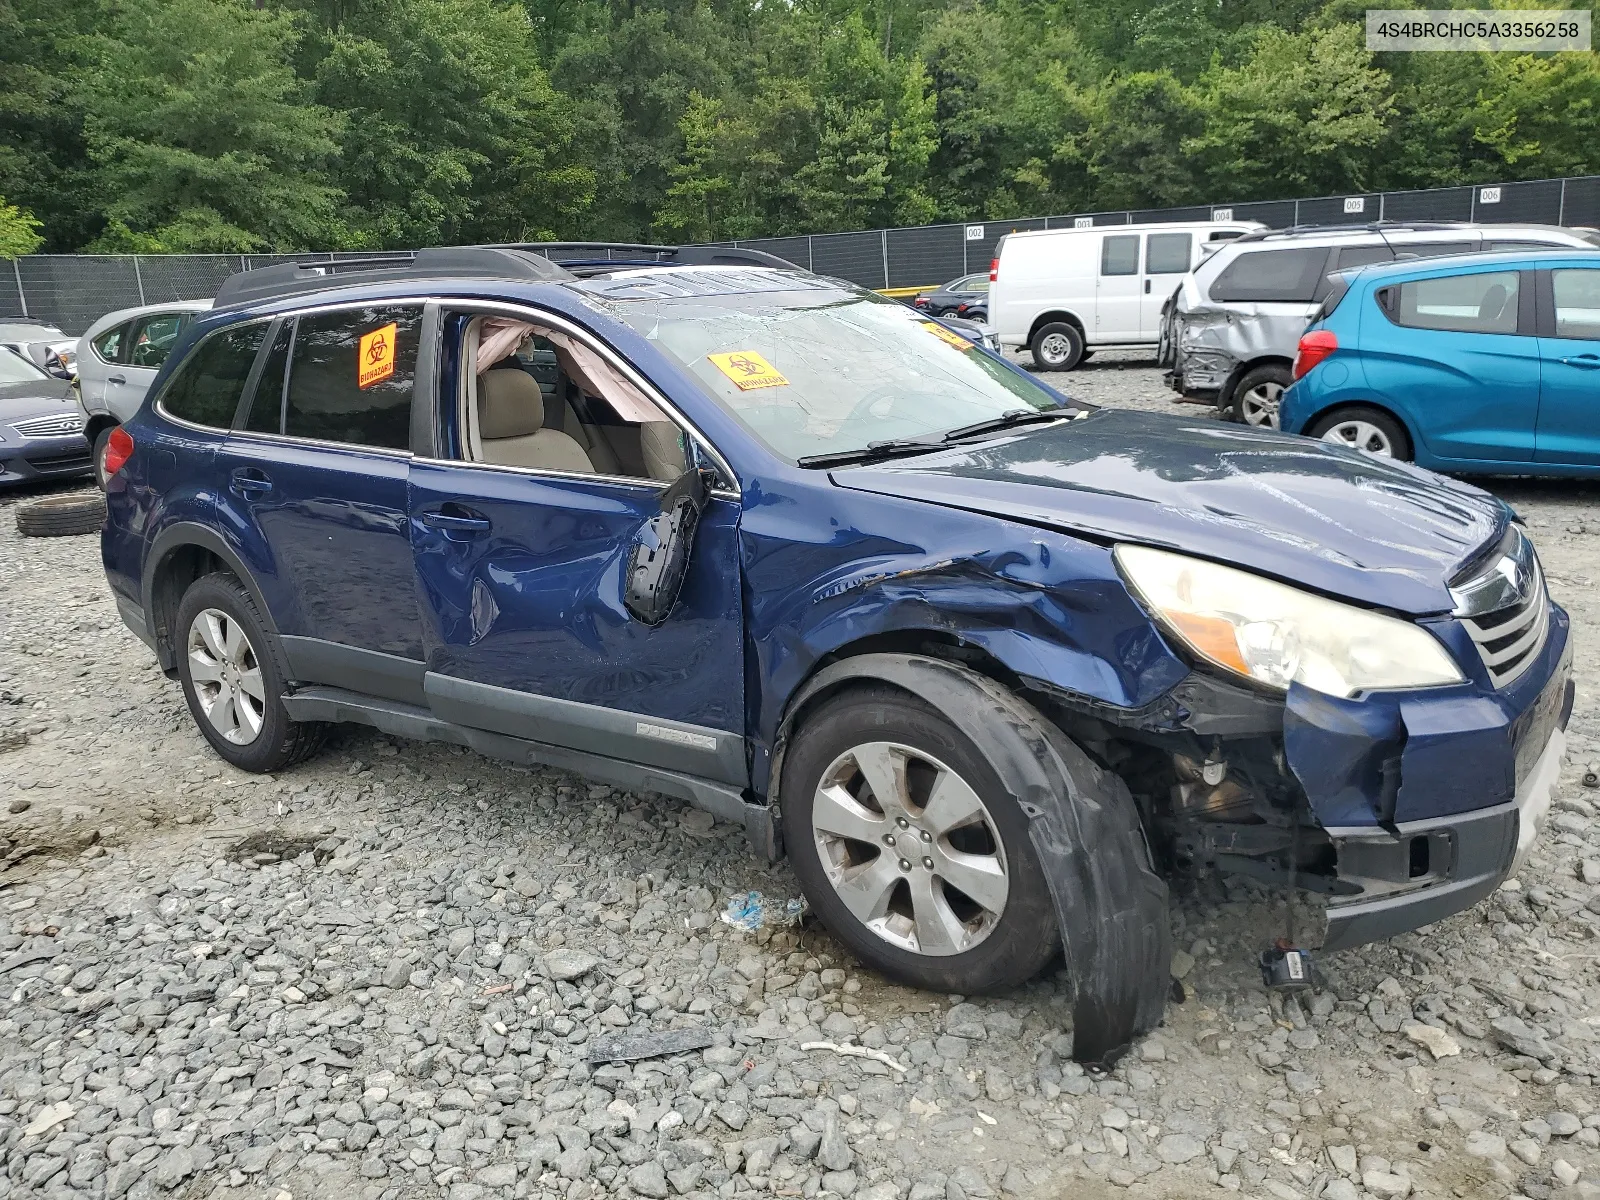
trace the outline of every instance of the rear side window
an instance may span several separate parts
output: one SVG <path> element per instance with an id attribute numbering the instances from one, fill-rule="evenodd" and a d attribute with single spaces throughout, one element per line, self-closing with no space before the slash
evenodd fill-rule
<path id="1" fill-rule="evenodd" d="M 124 346 L 124 336 L 128 327 L 124 325 L 116 327 L 101 334 L 91 342 L 96 354 L 107 363 L 114 364 L 123 361 L 120 357 Z"/>
<path id="2" fill-rule="evenodd" d="M 1329 255 L 1327 248 L 1294 248 L 1244 252 L 1220 272 L 1210 289 L 1211 300 L 1225 302 L 1310 302 L 1314 297 Z"/>
<path id="3" fill-rule="evenodd" d="M 161 394 L 160 407 L 174 417 L 198 425 L 227 430 L 232 424 L 250 372 L 267 330 L 265 322 L 229 327 L 205 338 L 180 364 Z"/>
<path id="4" fill-rule="evenodd" d="M 1192 243 L 1192 235 L 1188 233 L 1149 234 L 1146 253 L 1146 273 L 1153 274 L 1187 273 L 1189 269 Z"/>
<path id="5" fill-rule="evenodd" d="M 422 309 L 408 306 L 372 306 L 299 318 L 293 339 L 283 432 L 287 435 L 324 441 L 402 450 L 410 449 L 410 410 Z"/>
<path id="6" fill-rule="evenodd" d="M 1600 270 L 1580 269 L 1555 269 L 1551 273 L 1553 287 L 1557 337 L 1600 341 Z"/>
<path id="7" fill-rule="evenodd" d="M 294 330 L 294 319 L 288 319 L 281 324 L 265 359 L 261 375 L 254 393 L 244 428 L 253 432 L 277 434 L 282 433 L 284 387 L 287 377 L 288 357 Z"/>
<path id="8" fill-rule="evenodd" d="M 1135 275 L 1139 273 L 1139 235 L 1109 235 L 1103 238 L 1102 251 L 1101 274 L 1105 276 L 1120 276 Z"/>
<path id="9" fill-rule="evenodd" d="M 1513 271 L 1449 276 L 1405 282 L 1385 290 L 1390 293 L 1385 308 L 1397 324 L 1407 327 L 1443 331 L 1513 334 L 1517 332 L 1519 274 Z"/>

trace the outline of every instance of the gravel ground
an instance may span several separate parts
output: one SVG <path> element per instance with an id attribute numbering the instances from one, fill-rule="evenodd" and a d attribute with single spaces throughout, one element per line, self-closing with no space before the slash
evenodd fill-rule
<path id="1" fill-rule="evenodd" d="M 1004 998 L 974 1001 L 887 986 L 811 925 L 743 933 L 718 920 L 730 896 L 754 888 L 779 901 L 797 893 L 788 870 L 754 863 L 739 832 L 659 795 L 635 795 L 352 728 L 316 760 L 276 777 L 246 777 L 214 758 L 193 728 L 179 692 L 120 623 L 104 586 L 95 538 L 18 539 L 8 510 L 0 525 L 0 1195 L 177 1197 L 852 1196 L 865 1200 L 1120 1196 L 1399 1197 L 1600 1197 L 1600 986 L 1600 832 L 1580 765 L 1596 760 L 1600 521 L 1592 486 L 1514 482 L 1495 486 L 1527 515 L 1555 592 L 1579 627 L 1573 751 L 1549 831 L 1518 878 L 1480 907 L 1423 932 L 1323 960 L 1326 989 L 1289 1000 L 1262 991 L 1251 956 L 1281 926 L 1281 906 L 1251 887 L 1213 878 L 1181 886 L 1172 913 L 1185 1000 L 1112 1075 L 1092 1079 L 1067 1060 L 1065 987 L 1052 975 Z M 1062 382 L 1075 396 L 1178 413 L 1147 360 L 1106 354 Z M 710 1048 L 620 1065 L 588 1063 L 588 1047 L 606 1034 L 707 1029 Z"/>

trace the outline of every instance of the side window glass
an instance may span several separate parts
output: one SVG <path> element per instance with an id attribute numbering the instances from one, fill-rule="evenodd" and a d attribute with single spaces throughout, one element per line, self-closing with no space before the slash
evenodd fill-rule
<path id="1" fill-rule="evenodd" d="M 1139 235 L 1106 235 L 1102 244 L 1101 275 L 1106 276 L 1120 276 L 1135 275 L 1139 273 Z"/>
<path id="2" fill-rule="evenodd" d="M 1415 242 L 1397 246 L 1397 253 L 1407 257 L 1428 258 L 1471 253 L 1478 251 L 1478 246 L 1471 242 Z"/>
<path id="3" fill-rule="evenodd" d="M 1351 246 L 1342 248 L 1337 251 L 1337 270 L 1342 271 L 1375 263 L 1392 261 L 1393 253 L 1385 246 Z"/>
<path id="4" fill-rule="evenodd" d="M 283 411 L 283 395 L 295 323 L 293 319 L 287 319 L 282 324 L 270 348 L 250 406 L 244 428 L 253 432 L 277 434 L 282 433 Z"/>
<path id="5" fill-rule="evenodd" d="M 1557 337 L 1600 341 L 1600 269 L 1555 269 L 1552 273 Z"/>
<path id="6" fill-rule="evenodd" d="M 1188 233 L 1149 234 L 1146 256 L 1146 274 L 1157 274 L 1188 273 L 1192 250 L 1192 235 Z"/>
<path id="7" fill-rule="evenodd" d="M 403 450 L 410 449 L 410 413 L 422 312 L 419 307 L 371 306 L 301 317 L 294 336 L 284 426 L 287 435 L 324 441 Z"/>
<path id="8" fill-rule="evenodd" d="M 1513 334 L 1517 331 L 1519 273 L 1511 271 L 1460 275 L 1403 282 L 1398 286 L 1398 306 L 1394 318 L 1400 326 L 1443 331 Z"/>
<path id="9" fill-rule="evenodd" d="M 124 341 L 124 336 L 128 327 L 123 324 L 105 332 L 95 339 L 92 344 L 97 354 L 106 362 L 112 364 L 119 363 Z"/>
<path id="10" fill-rule="evenodd" d="M 1322 248 L 1303 248 L 1243 252 L 1220 272 L 1210 289 L 1211 300 L 1223 302 L 1309 302 L 1314 299 L 1329 252 Z"/>
<path id="11" fill-rule="evenodd" d="M 130 341 L 129 365 L 152 369 L 161 367 L 190 316 L 186 313 L 156 314 L 142 319 L 133 325 Z"/>
<path id="12" fill-rule="evenodd" d="M 181 363 L 162 392 L 159 405 L 172 416 L 194 424 L 225 430 L 231 427 L 251 369 L 266 334 L 267 323 L 257 323 L 224 329 L 204 339 Z"/>

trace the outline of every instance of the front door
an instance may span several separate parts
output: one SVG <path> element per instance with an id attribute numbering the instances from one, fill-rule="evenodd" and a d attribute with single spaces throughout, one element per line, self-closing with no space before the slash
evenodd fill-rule
<path id="1" fill-rule="evenodd" d="M 222 503 L 234 516 L 239 540 L 265 561 L 252 564 L 285 648 L 292 677 L 421 705 L 422 638 L 407 518 L 411 404 L 423 310 L 420 305 L 361 305 L 280 322 L 243 423 L 218 454 L 228 493 Z"/>
<path id="2" fill-rule="evenodd" d="M 1557 268 L 1549 272 L 1552 321 L 1547 319 L 1539 340 L 1542 374 L 1535 461 L 1575 466 L 1600 464 L 1600 268 Z"/>
<path id="3" fill-rule="evenodd" d="M 455 380 L 459 401 L 442 421 L 477 422 L 477 429 L 445 430 L 444 444 L 463 447 L 455 461 L 416 461 L 411 468 L 410 529 L 425 617 L 426 693 L 432 711 L 451 722 L 735 785 L 748 782 L 744 742 L 744 666 L 737 499 L 713 493 L 699 523 L 678 603 L 664 621 L 653 627 L 639 621 L 624 604 L 628 558 L 641 527 L 659 513 L 662 491 L 684 469 L 686 436 L 645 408 L 654 402 L 638 390 L 613 407 L 609 392 L 622 378 L 609 351 L 565 326 L 553 397 L 515 370 L 512 347 L 473 362 L 472 379 Z M 461 334 L 469 347 L 487 344 L 469 321 Z"/>
<path id="4" fill-rule="evenodd" d="M 1141 234 L 1106 234 L 1102 239 L 1096 290 L 1095 324 L 1089 332 L 1091 341 L 1110 342 L 1136 342 L 1141 340 Z"/>
<path id="5" fill-rule="evenodd" d="M 1142 281 L 1140 308 L 1140 331 L 1142 341 L 1158 341 L 1161 317 L 1164 305 L 1177 289 L 1183 277 L 1190 269 L 1194 248 L 1194 235 L 1189 232 L 1150 233 L 1147 237 L 1145 271 Z"/>

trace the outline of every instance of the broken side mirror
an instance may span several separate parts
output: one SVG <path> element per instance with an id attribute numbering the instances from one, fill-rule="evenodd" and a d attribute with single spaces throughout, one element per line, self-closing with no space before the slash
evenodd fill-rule
<path id="1" fill-rule="evenodd" d="M 662 495 L 660 512 L 644 523 L 636 534 L 629 555 L 624 603 L 630 614 L 648 626 L 660 625 L 673 610 L 686 575 L 696 529 L 709 492 L 705 471 L 693 467 L 673 482 Z"/>

